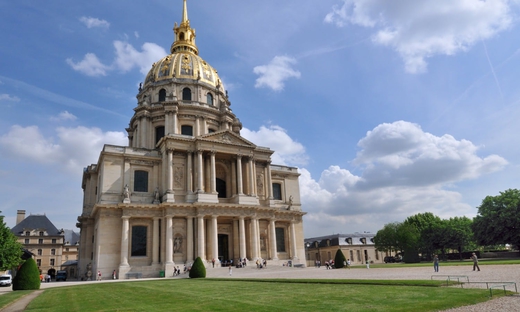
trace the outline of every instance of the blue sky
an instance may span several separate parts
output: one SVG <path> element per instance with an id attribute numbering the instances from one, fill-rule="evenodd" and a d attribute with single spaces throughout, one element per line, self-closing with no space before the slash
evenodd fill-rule
<path id="1" fill-rule="evenodd" d="M 386 223 L 400 221 L 416 213 L 431 212 L 443 218 L 458 216 L 474 217 L 483 198 L 518 186 L 520 154 L 518 134 L 520 130 L 520 37 L 518 0 L 450 0 L 396 1 L 380 0 L 192 1 L 188 0 L 189 19 L 197 34 L 197 44 L 201 57 L 218 70 L 229 93 L 233 111 L 243 123 L 242 135 L 256 144 L 274 149 L 274 163 L 298 167 L 301 173 L 300 181 L 305 233 L 307 237 L 337 233 L 376 232 Z M 82 209 L 81 168 L 96 162 L 103 144 L 127 144 L 125 129 L 133 113 L 138 86 L 153 63 L 165 56 L 173 40 L 173 24 L 181 20 L 182 0 L 173 0 L 64 2 L 52 0 L 43 3 L 21 0 L 0 2 L 1 49 L 0 54 L 0 208 L 8 226 L 14 226 L 17 209 L 25 209 L 28 214 L 46 214 L 58 228 L 76 229 L 75 222 Z"/>

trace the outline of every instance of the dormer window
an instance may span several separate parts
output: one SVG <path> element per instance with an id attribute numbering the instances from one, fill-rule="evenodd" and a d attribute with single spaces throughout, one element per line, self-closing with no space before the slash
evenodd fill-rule
<path id="1" fill-rule="evenodd" d="M 44 232 L 42 231 L 40 231 L 39 234 L 39 236 L 44 236 Z"/>
<path id="2" fill-rule="evenodd" d="M 346 238 L 345 241 L 346 243 L 351 245 L 352 243 L 352 238 L 350 237 Z"/>
<path id="3" fill-rule="evenodd" d="M 25 236 L 30 236 L 30 231 L 26 231 L 25 234 Z"/>
<path id="4" fill-rule="evenodd" d="M 363 244 L 366 244 L 366 238 L 360 238 L 360 242 Z"/>

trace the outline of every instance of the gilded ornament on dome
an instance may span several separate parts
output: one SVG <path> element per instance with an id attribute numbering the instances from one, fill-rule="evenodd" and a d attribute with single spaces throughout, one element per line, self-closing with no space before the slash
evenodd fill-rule
<path id="1" fill-rule="evenodd" d="M 185 74 L 190 74 L 192 68 L 190 60 L 188 56 L 183 54 L 182 65 L 181 67 Z"/>
<path id="2" fill-rule="evenodd" d="M 210 77 L 211 72 L 209 67 L 207 63 L 204 60 L 203 64 L 202 64 L 205 77 L 203 78 L 209 79 Z"/>
<path id="3" fill-rule="evenodd" d="M 171 61 L 171 56 L 167 56 L 163 63 L 162 64 L 160 71 L 159 76 L 168 76 L 169 74 L 169 68 Z"/>

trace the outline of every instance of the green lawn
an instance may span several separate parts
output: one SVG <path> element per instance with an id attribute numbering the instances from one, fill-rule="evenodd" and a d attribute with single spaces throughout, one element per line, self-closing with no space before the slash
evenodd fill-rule
<path id="1" fill-rule="evenodd" d="M 440 287 L 443 281 L 399 281 L 319 280 L 311 279 L 307 280 L 213 279 L 177 279 L 141 281 L 110 283 L 88 283 L 79 286 L 51 288 L 46 290 L 29 305 L 26 311 L 206 311 L 365 311 L 437 311 L 457 306 L 479 303 L 489 299 L 489 292 L 485 290 Z M 0 297 L 6 297 L 19 292 L 13 292 Z"/>

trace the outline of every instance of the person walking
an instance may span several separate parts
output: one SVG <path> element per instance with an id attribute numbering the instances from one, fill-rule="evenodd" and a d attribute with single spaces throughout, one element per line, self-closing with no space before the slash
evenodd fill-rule
<path id="1" fill-rule="evenodd" d="M 102 277 L 101 271 L 98 271 L 97 274 L 97 281 L 101 281 L 101 277 Z"/>
<path id="2" fill-rule="evenodd" d="M 232 265 L 229 265 L 229 276 L 232 276 Z"/>
<path id="3" fill-rule="evenodd" d="M 434 267 L 434 272 L 439 272 L 439 259 L 437 255 L 434 255 L 433 261 Z"/>
<path id="4" fill-rule="evenodd" d="M 477 255 L 474 253 L 473 252 L 471 258 L 473 261 L 473 270 L 474 272 L 476 268 L 479 272 L 480 270 L 480 268 L 479 268 Z"/>
<path id="5" fill-rule="evenodd" d="M 114 280 L 116 279 L 117 275 L 116 270 L 113 270 L 112 277 Z"/>

